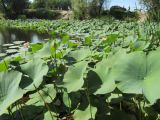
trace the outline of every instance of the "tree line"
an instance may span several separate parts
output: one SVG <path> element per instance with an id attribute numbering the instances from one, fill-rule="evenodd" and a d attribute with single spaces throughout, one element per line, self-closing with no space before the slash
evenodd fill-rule
<path id="1" fill-rule="evenodd" d="M 109 4 L 110 0 L 33 0 L 33 2 L 31 2 L 28 0 L 0 0 L 0 9 L 7 17 L 11 17 L 11 18 L 18 15 L 23 14 L 24 10 L 27 9 L 38 9 L 57 10 L 72 10 L 74 13 L 74 17 L 79 19 L 83 19 L 89 17 L 93 17 L 101 15 L 103 8 L 104 3 L 107 4 L 105 3 Z M 158 0 L 139 0 L 141 4 L 143 4 L 147 9 L 151 16 L 155 18 L 159 19 L 160 13 L 160 1 Z M 158 18 L 157 17 L 158 15 Z"/>

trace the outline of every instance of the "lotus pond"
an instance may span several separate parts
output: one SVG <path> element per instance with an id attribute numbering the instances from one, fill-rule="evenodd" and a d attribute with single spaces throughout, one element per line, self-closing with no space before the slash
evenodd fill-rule
<path id="1" fill-rule="evenodd" d="M 12 20 L 0 21 L 0 26 L 14 28 L 21 30 L 33 30 L 42 33 L 47 32 L 51 36 L 49 40 L 44 43 L 34 43 L 30 42 L 25 49 L 19 49 L 13 53 L 1 53 L 0 70 L 0 119 L 3 120 L 118 120 L 160 120 L 160 78 L 160 61 L 159 63 L 160 55 L 160 28 L 158 23 L 151 23 L 147 22 L 143 23 L 100 19 L 91 19 L 93 20 L 77 21 L 66 21 L 62 20 L 58 21 L 34 20 L 27 20 L 23 21 L 19 20 L 13 21 Z M 20 43 L 19 47 L 23 48 L 24 43 Z"/>

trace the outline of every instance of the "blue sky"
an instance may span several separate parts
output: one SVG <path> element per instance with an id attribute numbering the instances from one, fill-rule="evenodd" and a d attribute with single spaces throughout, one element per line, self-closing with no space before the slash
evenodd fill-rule
<path id="1" fill-rule="evenodd" d="M 124 6 L 125 8 L 129 8 L 130 5 L 130 9 L 133 10 L 137 8 L 139 9 L 143 6 L 140 5 L 138 0 L 110 0 L 109 7 L 108 5 L 109 8 L 114 5 L 118 5 L 122 7 Z"/>

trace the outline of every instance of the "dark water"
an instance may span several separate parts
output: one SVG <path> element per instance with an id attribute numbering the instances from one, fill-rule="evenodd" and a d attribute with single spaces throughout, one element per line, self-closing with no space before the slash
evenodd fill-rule
<path id="1" fill-rule="evenodd" d="M 40 42 L 44 42 L 46 38 L 47 40 L 49 37 L 49 35 L 47 34 L 43 34 L 32 31 L 25 31 L 16 29 L 6 28 L 4 29 L 0 29 L 0 52 L 2 49 L 2 45 L 5 44 L 13 43 L 15 41 L 22 41 L 36 43 Z"/>

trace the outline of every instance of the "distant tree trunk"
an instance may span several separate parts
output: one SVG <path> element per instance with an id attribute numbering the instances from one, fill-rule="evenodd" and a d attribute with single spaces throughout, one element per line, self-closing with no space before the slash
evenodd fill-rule
<path id="1" fill-rule="evenodd" d="M 100 0 L 99 5 L 99 14 L 100 16 L 103 6 L 103 5 L 105 1 L 106 0 Z"/>
<path id="2" fill-rule="evenodd" d="M 4 0 L 1 0 L 1 2 L 4 12 L 7 13 L 8 11 L 8 10 L 5 4 Z"/>

